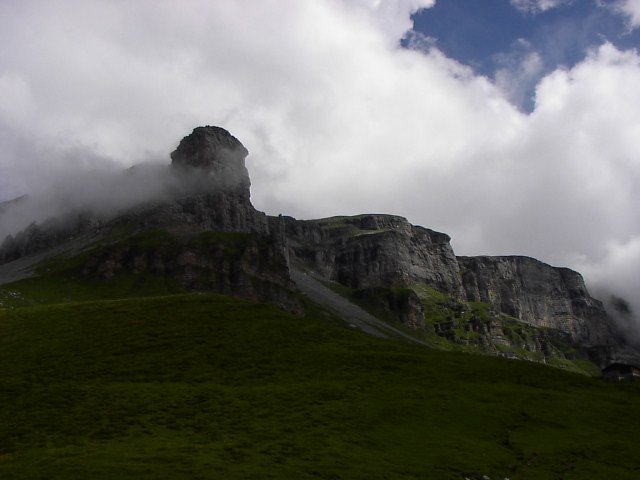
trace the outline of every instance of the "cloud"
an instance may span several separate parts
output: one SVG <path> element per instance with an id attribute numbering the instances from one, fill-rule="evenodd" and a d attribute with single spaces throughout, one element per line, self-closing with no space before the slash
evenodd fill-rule
<path id="1" fill-rule="evenodd" d="M 571 4 L 575 0 L 510 0 L 511 5 L 524 13 L 533 15 L 541 13 L 554 8 Z"/>
<path id="2" fill-rule="evenodd" d="M 611 6 L 614 10 L 628 18 L 627 19 L 628 23 L 630 29 L 634 29 L 640 26 L 640 0 L 619 0 L 614 3 Z"/>
<path id="3" fill-rule="evenodd" d="M 406 32 L 412 28 L 411 15 L 422 9 L 433 7 L 437 0 L 357 0 L 343 1 L 351 9 L 357 10 L 359 14 L 364 14 L 390 39 L 396 43 Z"/>
<path id="4" fill-rule="evenodd" d="M 531 94 L 537 83 L 543 75 L 544 69 L 544 63 L 540 53 L 534 50 L 529 42 L 523 39 L 519 39 L 514 44 L 510 52 L 496 56 L 495 61 L 499 65 L 494 74 L 494 81 L 496 85 L 512 103 L 528 110 L 532 101 Z"/>
<path id="5" fill-rule="evenodd" d="M 626 339 L 635 346 L 640 347 L 640 330 L 638 326 L 640 319 L 640 302 L 638 298 L 638 286 L 640 282 L 640 236 L 633 236 L 623 243 L 615 240 L 606 245 L 606 255 L 598 262 L 593 262 L 585 259 L 579 266 L 583 273 L 594 285 L 594 294 L 604 301 L 608 312 L 618 320 L 619 329 Z M 621 309 L 620 304 L 627 308 Z"/>
<path id="6" fill-rule="evenodd" d="M 54 177 L 34 195 L 25 195 L 8 202 L 0 202 L 0 246 L 7 235 L 14 234 L 23 230 L 33 223 L 42 223 L 50 219 L 66 220 L 75 219 L 77 215 L 89 212 L 98 217 L 107 218 L 132 208 L 185 197 L 197 192 L 212 192 L 236 186 L 240 180 L 236 171 L 218 172 L 216 176 L 204 175 L 197 169 L 172 168 L 162 162 L 138 164 L 125 170 L 116 164 L 94 157 L 91 162 L 87 162 L 87 152 L 77 152 L 84 161 L 64 174 Z"/>
<path id="7" fill-rule="evenodd" d="M 639 54 L 603 44 L 572 68 L 556 68 L 537 81 L 531 114 L 525 114 L 512 104 L 522 95 L 507 82 L 535 77 L 536 54 L 529 49 L 505 63 L 507 69 L 495 82 L 444 56 L 432 42 L 410 42 L 411 49 L 398 44 L 411 23 L 409 13 L 434 2 L 319 1 L 267 0 L 256 2 L 192 0 L 189 8 L 172 1 L 103 2 L 98 0 L 0 2 L 0 41 L 13 47 L 0 53 L 0 201 L 21 195 L 67 190 L 110 191 L 84 180 L 84 172 L 109 172 L 145 161 L 165 166 L 178 141 L 198 125 L 221 125 L 247 145 L 253 204 L 271 214 L 285 213 L 302 218 L 369 212 L 396 213 L 416 223 L 450 233 L 458 254 L 527 254 L 555 264 L 585 269 L 589 284 L 627 277 L 625 268 L 640 270 L 640 261 L 626 245 L 640 235 L 640 62 Z M 640 282 L 630 276 L 622 295 L 639 291 Z M 610 260 L 615 249 L 625 261 Z"/>
<path id="8" fill-rule="evenodd" d="M 519 194 L 517 209 L 523 217 L 519 225 L 527 224 L 532 236 L 528 251 L 555 263 L 567 264 L 585 273 L 587 281 L 599 290 L 622 296 L 633 305 L 633 311 L 640 312 L 640 302 L 637 295 L 640 278 L 632 272 L 640 272 L 640 257 L 637 249 L 640 230 L 640 214 L 636 206 L 640 200 L 640 156 L 637 152 L 640 129 L 640 111 L 633 102 L 640 101 L 640 94 L 633 85 L 640 80 L 640 58 L 635 51 L 621 52 L 608 43 L 592 51 L 585 60 L 571 70 L 558 70 L 545 77 L 537 87 L 535 110 L 528 119 L 527 138 L 520 146 L 520 154 L 515 153 L 527 167 L 528 184 L 534 191 Z M 515 239 L 519 235 L 508 227 L 500 232 Z"/>

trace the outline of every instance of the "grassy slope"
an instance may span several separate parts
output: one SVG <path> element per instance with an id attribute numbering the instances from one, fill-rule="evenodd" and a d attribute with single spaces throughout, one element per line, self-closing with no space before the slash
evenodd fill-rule
<path id="1" fill-rule="evenodd" d="M 311 308 L 306 318 L 294 317 L 260 304 L 220 296 L 177 295 L 20 307 L 0 312 L 0 478 L 105 478 L 198 478 L 453 479 L 489 477 L 519 479 L 637 478 L 640 419 L 640 384 L 613 384 L 533 364 L 467 354 L 441 352 L 371 337 L 351 330 L 324 312 Z"/>
<path id="2" fill-rule="evenodd" d="M 373 315 L 390 323 L 436 349 L 469 353 L 496 355 L 493 351 L 496 347 L 503 352 L 510 352 L 519 359 L 540 362 L 544 359 L 544 354 L 539 351 L 532 352 L 526 349 L 497 344 L 496 346 L 481 344 L 478 334 L 465 328 L 473 316 L 487 322 L 490 318 L 488 311 L 491 307 L 489 303 L 477 302 L 463 303 L 454 299 L 423 284 L 415 284 L 410 287 L 420 298 L 424 307 L 425 321 L 425 329 L 415 330 L 400 324 L 386 312 L 372 307 L 370 303 L 360 297 L 357 291 L 335 282 L 325 282 L 327 287 L 358 305 Z M 565 353 L 570 357 L 574 348 L 557 340 L 553 343 L 559 356 L 546 359 L 547 365 L 573 372 L 591 376 L 600 376 L 601 372 L 597 365 L 586 360 L 564 358 Z M 501 323 L 503 332 L 507 332 L 514 344 L 523 344 L 527 336 L 535 336 L 540 334 L 542 327 L 534 327 L 503 314 L 493 317 Z M 450 339 L 435 332 L 435 325 L 440 322 L 450 322 L 454 323 L 456 340 Z M 456 312 L 446 304 L 455 303 L 463 307 L 464 312 Z M 403 289 L 394 289 L 400 295 Z"/>

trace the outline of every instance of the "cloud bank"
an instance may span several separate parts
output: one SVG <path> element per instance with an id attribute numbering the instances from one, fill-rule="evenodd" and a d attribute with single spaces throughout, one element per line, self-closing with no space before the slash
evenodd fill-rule
<path id="1" fill-rule="evenodd" d="M 41 188 L 32 195 L 24 195 L 7 202 L 0 203 L 0 246 L 7 235 L 12 235 L 25 229 L 33 223 L 40 224 L 49 219 L 72 220 L 79 214 L 90 212 L 94 215 L 106 219 L 130 209 L 158 202 L 164 202 L 202 192 L 210 193 L 237 184 L 239 180 L 228 174 L 225 179 L 218 175 L 214 178 L 203 174 L 197 169 L 172 168 L 162 162 L 138 164 L 125 170 L 116 164 L 107 162 L 97 162 L 93 168 L 76 168 L 56 177 L 50 177 L 50 184 Z"/>
<path id="2" fill-rule="evenodd" d="M 27 193 L 36 195 L 83 171 L 100 171 L 147 161 L 163 164 L 182 137 L 198 125 L 219 125 L 228 129 L 248 147 L 253 201 L 258 209 L 305 218 L 376 211 L 404 215 L 413 222 L 451 234 L 458 254 L 524 254 L 584 271 L 588 282 L 620 292 L 638 310 L 640 223 L 640 55 L 603 43 L 572 69 L 555 69 L 536 84 L 533 112 L 525 115 L 510 102 L 520 94 L 516 87 L 507 98 L 504 86 L 493 82 L 443 55 L 431 42 L 412 41 L 413 49 L 400 48 L 399 41 L 411 26 L 410 13 L 433 5 L 433 1 L 268 0 L 257 2 L 191 0 L 188 4 L 169 1 L 106 2 L 28 1 L 0 3 L 0 38 L 5 46 L 0 67 L 0 201 Z M 536 58 L 524 58 L 521 74 L 524 79 L 536 68 Z M 66 188 L 84 188 L 82 181 L 71 181 Z M 543 8 L 548 2 L 522 2 Z"/>

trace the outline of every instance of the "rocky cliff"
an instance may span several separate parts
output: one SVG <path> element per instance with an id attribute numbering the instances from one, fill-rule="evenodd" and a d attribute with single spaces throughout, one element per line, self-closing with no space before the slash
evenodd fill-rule
<path id="1" fill-rule="evenodd" d="M 285 251 L 275 237 L 253 233 L 210 231 L 186 237 L 178 237 L 165 230 L 147 230 L 112 242 L 105 242 L 86 251 L 80 268 L 74 273 L 88 279 L 97 279 L 108 282 L 122 274 L 142 275 L 146 274 L 169 279 L 190 291 L 230 294 L 273 304 L 289 312 L 301 313 L 303 309 L 290 276 Z"/>
<path id="2" fill-rule="evenodd" d="M 458 296 L 464 295 L 458 272 L 458 262 L 450 244 L 450 239 L 448 235 L 421 227 L 413 226 L 403 217 L 387 215 L 363 215 L 352 217 L 334 217 L 320 220 L 300 221 L 285 217 L 286 234 L 289 241 L 292 259 L 307 265 L 329 279 L 354 289 L 381 287 L 389 288 L 409 286 L 414 283 L 424 283 L 439 291 Z"/>
<path id="3" fill-rule="evenodd" d="M 137 205 L 106 217 L 83 211 L 32 226 L 14 237 L 8 237 L 0 248 L 0 265 L 72 240 L 78 244 L 94 242 L 94 246 L 85 250 L 86 261 L 81 271 L 84 276 L 108 281 L 123 271 L 168 276 L 188 289 L 231 293 L 273 303 L 294 312 L 302 309 L 290 273 L 290 267 L 309 271 L 322 280 L 345 289 L 346 294 L 390 321 L 397 321 L 418 332 L 431 332 L 459 343 L 480 345 L 488 352 L 500 353 L 505 346 L 533 352 L 557 352 L 557 342 L 609 351 L 614 343 L 611 323 L 601 303 L 590 296 L 579 273 L 551 266 L 527 257 L 455 257 L 447 234 L 412 225 L 400 216 L 373 214 L 302 221 L 289 217 L 269 217 L 254 208 L 250 200 L 250 179 L 244 162 L 248 152 L 239 140 L 220 127 L 199 127 L 181 140 L 166 171 L 174 187 L 169 198 Z M 144 240 L 150 232 L 162 232 L 164 240 L 158 244 Z M 11 208 L 11 204 L 2 204 L 2 209 Z"/>
<path id="4" fill-rule="evenodd" d="M 238 139 L 222 128 L 208 126 L 195 128 L 191 134 L 183 138 L 175 151 L 171 153 L 171 174 L 176 176 L 183 189 L 177 191 L 172 202 L 165 202 L 152 206 L 145 206 L 140 210 L 127 212 L 127 221 L 134 221 L 145 227 L 164 228 L 180 233 L 185 232 L 219 231 L 230 232 L 252 232 L 264 235 L 270 234 L 268 219 L 265 214 L 256 210 L 250 202 L 250 178 L 244 162 L 248 152 Z"/>
<path id="5" fill-rule="evenodd" d="M 567 268 L 555 268 L 530 257 L 514 256 L 492 257 L 482 256 L 480 257 L 457 257 L 461 270 L 461 277 L 467 300 L 485 302 L 493 305 L 498 311 L 532 324 L 555 329 L 567 333 L 574 342 L 586 345 L 604 345 L 612 342 L 613 333 L 605 310 L 601 302 L 591 297 L 580 274 Z"/>
<path id="6" fill-rule="evenodd" d="M 249 202 L 250 194 L 250 177 L 245 164 L 245 160 L 249 152 L 240 141 L 226 130 L 216 126 L 196 127 L 192 133 L 182 139 L 175 151 L 171 153 L 172 167 L 176 169 L 189 170 L 196 169 L 200 174 L 204 174 L 214 189 L 238 193 L 244 202 Z"/>
<path id="7" fill-rule="evenodd" d="M 496 313 L 504 314 L 529 324 L 565 332 L 572 341 L 586 345 L 606 345 L 612 342 L 611 324 L 602 303 L 590 297 L 581 275 L 569 269 L 553 267 L 531 258 L 523 257 L 456 257 L 450 245 L 450 238 L 445 234 L 412 225 L 402 217 L 383 215 L 362 215 L 354 217 L 338 217 L 306 221 L 285 218 L 286 232 L 292 259 L 326 278 L 357 291 L 360 297 L 372 297 L 363 290 L 408 288 L 422 291 L 427 287 L 462 302 L 483 302 L 492 306 Z M 407 312 L 407 305 L 415 302 L 407 300 L 407 304 L 394 310 Z M 397 304 L 397 300 L 392 300 L 389 305 Z"/>

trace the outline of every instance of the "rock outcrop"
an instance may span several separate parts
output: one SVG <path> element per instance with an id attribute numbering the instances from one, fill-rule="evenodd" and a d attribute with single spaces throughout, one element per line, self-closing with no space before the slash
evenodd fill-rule
<path id="1" fill-rule="evenodd" d="M 580 274 L 569 269 L 553 267 L 532 258 L 519 256 L 489 257 L 457 257 L 461 270 L 461 276 L 467 300 L 490 303 L 500 312 L 534 325 L 555 329 L 569 334 L 573 342 L 587 346 L 611 344 L 613 337 L 612 330 L 602 303 L 590 296 Z"/>
<path id="2" fill-rule="evenodd" d="M 459 277 L 457 260 L 451 247 L 448 235 L 421 227 L 412 226 L 404 217 L 385 215 L 362 215 L 353 217 L 334 217 L 320 220 L 300 221 L 285 217 L 286 233 L 289 240 L 292 259 L 305 264 L 325 277 L 354 289 L 381 287 L 387 288 L 406 287 L 416 283 L 424 283 L 440 291 L 456 296 L 464 295 Z"/>
<path id="3" fill-rule="evenodd" d="M 149 274 L 175 282 L 189 291 L 230 294 L 276 305 L 285 310 L 294 313 L 301 313 L 303 308 L 298 296 L 294 293 L 295 287 L 291 279 L 285 252 L 277 240 L 254 233 L 209 231 L 186 238 L 179 238 L 164 230 L 147 230 L 122 240 L 98 246 L 87 251 L 79 275 L 88 279 L 108 281 L 122 274 Z"/>
<path id="4" fill-rule="evenodd" d="M 171 153 L 172 166 L 176 168 L 195 168 L 205 172 L 223 188 L 241 191 L 249 201 L 250 178 L 245 165 L 245 160 L 249 152 L 239 140 L 223 128 L 212 126 L 194 128 L 192 133 L 182 139 L 175 151 Z"/>
<path id="5" fill-rule="evenodd" d="M 414 330 L 419 330 L 425 327 L 425 322 L 424 309 L 420 299 L 416 293 L 410 289 L 381 288 L 368 288 L 356 290 L 353 296 L 355 300 L 368 306 L 382 318 L 388 321 L 400 323 Z"/>
<path id="6" fill-rule="evenodd" d="M 555 352 L 552 341 L 610 352 L 615 340 L 611 322 L 601 302 L 590 297 L 582 278 L 577 272 L 564 268 L 556 268 L 527 257 L 456 257 L 450 245 L 450 238 L 445 234 L 412 225 L 404 218 L 390 215 L 361 215 L 353 217 L 335 217 L 316 220 L 300 221 L 288 217 L 284 219 L 292 262 L 313 271 L 319 276 L 348 288 L 355 300 L 368 304 L 374 312 L 415 329 L 425 328 L 423 311 L 415 293 L 428 297 L 431 290 L 445 296 L 438 309 L 448 320 L 435 324 L 435 333 L 456 341 L 472 342 L 498 354 L 504 353 L 508 348 L 543 353 Z M 507 317 L 527 325 L 544 329 L 536 333 L 535 328 L 526 329 L 527 335 L 517 334 L 512 326 L 506 327 Z M 481 318 L 471 313 L 474 303 L 482 303 L 490 307 Z M 399 293 L 413 290 L 413 295 Z M 588 357 L 585 349 L 581 358 Z"/>
<path id="7" fill-rule="evenodd" d="M 181 194 L 171 202 L 164 202 L 154 206 L 146 206 L 136 211 L 128 213 L 129 221 L 133 220 L 147 228 L 166 228 L 176 233 L 205 231 L 246 232 L 253 232 L 266 235 L 270 233 L 268 220 L 265 214 L 256 210 L 250 202 L 250 178 L 244 162 L 248 152 L 239 140 L 223 129 L 218 127 L 207 126 L 195 128 L 191 134 L 183 138 L 175 151 L 171 153 L 171 170 L 186 187 Z"/>
<path id="8" fill-rule="evenodd" d="M 25 229 L 14 236 L 8 235 L 0 244 L 0 265 L 47 250 L 70 240 L 82 238 L 89 242 L 93 237 L 92 233 L 101 226 L 103 222 L 89 214 L 68 215 L 63 218 L 52 218 L 40 224 L 33 223 Z"/>

